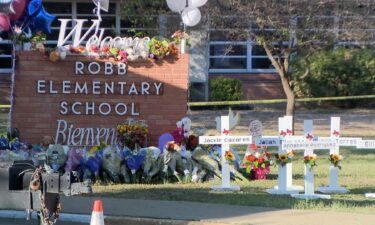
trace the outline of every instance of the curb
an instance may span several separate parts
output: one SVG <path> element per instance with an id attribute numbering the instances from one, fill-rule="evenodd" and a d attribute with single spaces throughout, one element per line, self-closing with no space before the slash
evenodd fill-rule
<path id="1" fill-rule="evenodd" d="M 91 219 L 91 215 L 72 214 L 62 213 L 61 213 L 58 220 L 66 222 L 72 222 L 89 224 Z M 10 210 L 0 210 L 0 218 L 19 219 L 24 219 L 26 222 L 26 211 Z M 35 212 L 32 212 L 31 218 L 35 220 L 37 219 L 37 212 L 33 211 Z"/>
<path id="2" fill-rule="evenodd" d="M 126 217 L 121 217 L 105 216 L 105 220 L 106 224 L 111 225 L 124 225 L 122 224 L 131 225 L 228 225 L 225 223 L 208 222 L 198 221 L 177 220 L 169 219 L 142 218 Z M 89 224 L 91 219 L 91 215 L 60 213 L 59 221 L 80 223 Z M 26 221 L 26 211 L 10 210 L 0 210 L 0 218 L 17 219 L 23 219 Z M 35 220 L 37 219 L 37 213 L 34 211 L 32 214 L 31 218 Z"/>
<path id="3" fill-rule="evenodd" d="M 111 216 L 105 218 L 105 224 L 114 225 L 125 225 L 123 224 L 130 225 L 228 225 L 227 223 L 223 223 L 196 221 L 178 220 L 168 219 L 164 219 L 144 218 L 122 217 L 111 217 Z"/>

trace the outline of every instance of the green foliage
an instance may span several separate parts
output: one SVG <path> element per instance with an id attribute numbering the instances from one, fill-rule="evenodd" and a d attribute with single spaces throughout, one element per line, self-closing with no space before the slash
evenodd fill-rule
<path id="1" fill-rule="evenodd" d="M 210 101 L 232 101 L 241 100 L 243 97 L 242 83 L 239 79 L 223 77 L 222 76 L 217 78 L 209 80 L 210 97 Z"/>
<path id="2" fill-rule="evenodd" d="M 148 28 L 151 30 L 144 30 L 140 31 L 132 29 L 128 32 L 134 36 L 140 37 L 145 36 L 153 36 L 157 34 L 158 24 L 159 26 L 158 15 L 161 14 L 166 14 L 172 12 L 168 8 L 165 0 L 126 0 L 122 6 L 122 19 L 126 26 L 131 28 Z"/>
<path id="3" fill-rule="evenodd" d="M 339 48 L 333 51 L 322 51 L 314 54 L 306 61 L 304 56 L 299 55 L 292 65 L 293 71 L 292 77 L 298 81 L 294 88 L 294 90 L 299 97 L 319 97 L 342 96 L 366 95 L 375 93 L 375 51 L 372 49 L 351 49 Z M 308 67 L 310 68 L 310 74 L 303 80 L 299 79 L 305 72 Z M 339 103 L 348 106 L 355 106 L 355 101 L 347 101 Z"/>

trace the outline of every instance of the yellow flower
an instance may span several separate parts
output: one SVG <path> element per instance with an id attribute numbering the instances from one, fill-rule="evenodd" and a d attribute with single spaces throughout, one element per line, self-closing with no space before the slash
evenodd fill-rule
<path id="1" fill-rule="evenodd" d="M 283 154 L 279 156 L 279 159 L 282 161 L 286 161 L 288 158 L 289 157 L 285 154 Z"/>
<path id="2" fill-rule="evenodd" d="M 235 159 L 235 158 L 234 154 L 230 151 L 226 151 L 225 154 L 225 158 L 229 161 L 234 161 Z"/>
<path id="3" fill-rule="evenodd" d="M 99 147 L 97 146 L 93 146 L 90 150 L 89 152 L 92 153 L 94 153 L 98 151 L 99 149 Z"/>
<path id="4" fill-rule="evenodd" d="M 342 156 L 338 154 L 332 154 L 330 155 L 331 161 L 333 161 L 335 163 L 341 160 L 342 160 Z"/>
<path id="5" fill-rule="evenodd" d="M 318 157 L 314 154 L 309 156 L 309 160 L 316 160 L 317 158 Z"/>

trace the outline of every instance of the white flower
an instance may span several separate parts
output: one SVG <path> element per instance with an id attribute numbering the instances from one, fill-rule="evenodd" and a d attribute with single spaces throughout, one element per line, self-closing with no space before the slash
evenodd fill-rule
<path id="1" fill-rule="evenodd" d="M 22 30 L 21 27 L 15 26 L 14 31 L 17 35 L 18 35 L 22 34 Z"/>
<path id="2" fill-rule="evenodd" d="M 195 173 L 192 177 L 191 181 L 197 183 L 199 180 L 199 176 L 196 174 Z"/>

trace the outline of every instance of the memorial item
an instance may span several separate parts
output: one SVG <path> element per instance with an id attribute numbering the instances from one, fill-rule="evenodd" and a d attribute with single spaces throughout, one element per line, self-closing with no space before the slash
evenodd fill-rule
<path id="1" fill-rule="evenodd" d="M 333 166 L 338 168 L 339 169 L 343 168 L 341 166 L 341 162 L 343 158 L 343 156 L 338 154 L 330 154 L 329 159 L 329 160 Z"/>
<path id="2" fill-rule="evenodd" d="M 59 172 L 60 170 L 65 164 L 67 160 L 67 157 L 66 152 L 67 148 L 65 146 L 65 150 L 63 146 L 59 144 L 54 144 L 56 145 L 50 145 L 47 150 L 46 153 L 46 162 L 45 167 L 47 171 L 48 172 L 52 173 L 53 172 Z"/>
<path id="3" fill-rule="evenodd" d="M 291 151 L 286 152 L 288 153 L 280 154 L 276 153 L 275 156 L 275 161 L 276 165 L 279 165 L 283 167 L 287 164 L 292 162 L 293 157 L 295 156 L 295 152 L 293 150 Z"/>
<path id="4" fill-rule="evenodd" d="M 310 154 L 312 155 L 308 155 L 304 156 L 303 160 L 305 165 L 306 165 L 309 170 L 313 170 L 313 168 L 317 166 L 316 162 L 317 158 L 317 155 L 315 154 Z"/>
<path id="5" fill-rule="evenodd" d="M 131 149 L 132 150 L 139 149 L 147 146 L 147 143 L 148 127 L 145 121 L 143 120 L 137 121 L 132 119 L 128 119 L 126 122 L 117 126 L 118 137 L 120 142 Z"/>
<path id="6" fill-rule="evenodd" d="M 142 172 L 142 180 L 147 183 L 151 183 L 153 179 L 157 178 L 158 175 L 161 171 L 163 167 L 163 156 L 161 151 L 159 148 L 151 146 L 151 147 L 144 148 L 140 149 L 141 155 L 145 156 L 143 162 L 142 167 L 143 171 Z"/>
<path id="7" fill-rule="evenodd" d="M 270 173 L 270 167 L 272 164 L 269 153 L 266 151 L 262 152 L 255 152 L 255 154 L 246 155 L 240 167 L 243 168 L 245 173 L 248 174 L 252 174 L 249 176 L 256 180 L 263 179 L 261 180 L 266 179 L 266 174 Z"/>

